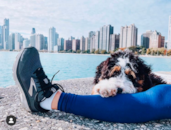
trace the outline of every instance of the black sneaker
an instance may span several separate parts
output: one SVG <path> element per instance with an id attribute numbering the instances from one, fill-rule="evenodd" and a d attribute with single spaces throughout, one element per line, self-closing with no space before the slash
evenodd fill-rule
<path id="1" fill-rule="evenodd" d="M 13 67 L 13 77 L 17 86 L 18 86 L 20 90 L 20 94 L 21 102 L 23 106 L 27 111 L 38 112 L 38 111 L 42 112 L 46 112 L 49 110 L 46 110 L 40 107 L 40 102 L 48 98 L 55 92 L 59 89 L 61 89 L 63 92 L 63 88 L 58 84 L 52 84 L 48 78 L 45 74 L 43 70 L 42 66 L 40 62 L 39 55 L 38 51 L 33 47 L 28 47 L 30 48 L 26 48 L 21 51 L 16 58 L 16 60 Z"/>

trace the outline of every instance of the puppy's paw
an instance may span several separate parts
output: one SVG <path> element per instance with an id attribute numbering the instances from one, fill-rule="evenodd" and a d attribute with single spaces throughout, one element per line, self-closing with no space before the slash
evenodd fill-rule
<path id="1" fill-rule="evenodd" d="M 113 84 L 110 84 L 109 80 L 106 79 L 101 81 L 96 85 L 95 85 L 93 89 L 92 94 L 97 94 L 97 93 L 101 95 L 102 97 L 106 97 L 115 96 L 117 93 L 118 88 L 117 85 Z"/>
<path id="2" fill-rule="evenodd" d="M 107 89 L 103 89 L 103 88 L 99 90 L 99 92 L 102 97 L 106 97 L 115 96 L 117 93 L 117 88 L 115 87 L 116 88 L 109 89 L 105 88 Z"/>

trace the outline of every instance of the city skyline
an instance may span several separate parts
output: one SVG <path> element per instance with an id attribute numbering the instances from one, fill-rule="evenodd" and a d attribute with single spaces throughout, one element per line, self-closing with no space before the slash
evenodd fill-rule
<path id="1" fill-rule="evenodd" d="M 67 39 L 72 41 L 72 45 L 71 47 L 67 47 L 66 43 L 69 44 L 71 43 L 64 42 L 64 38 L 60 37 L 59 39 L 59 35 L 56 31 L 56 28 L 53 27 L 49 28 L 49 40 L 45 35 L 36 33 L 36 29 L 32 28 L 30 39 L 25 38 L 19 33 L 13 33 L 9 35 L 9 26 L 10 28 L 9 19 L 4 18 L 4 23 L 1 30 L 0 48 L 6 50 L 19 50 L 23 48 L 24 47 L 31 46 L 35 47 L 39 50 L 47 50 L 50 52 L 56 52 L 70 49 L 75 51 L 79 50 L 83 52 L 83 51 L 87 51 L 100 50 L 100 51 L 105 50 L 106 52 L 113 51 L 118 48 L 128 48 L 132 46 L 137 46 L 138 44 L 137 45 L 138 28 L 134 25 L 136 24 L 132 24 L 129 26 L 121 26 L 120 33 L 121 34 L 116 34 L 114 30 L 114 26 L 110 25 L 105 25 L 100 28 L 100 31 L 90 31 L 88 34 L 88 39 L 84 41 L 86 43 L 81 43 L 83 42 L 79 38 L 75 39 L 72 35 Z M 141 35 L 141 46 L 143 46 L 146 48 L 158 48 L 170 46 L 170 42 L 171 40 L 165 41 L 165 36 L 162 36 L 161 33 L 156 30 L 154 31 L 149 30 L 147 31 Z M 170 36 L 170 32 L 171 16 L 169 16 L 168 33 L 169 37 Z M 86 47 L 89 50 L 85 50 Z"/>
<path id="2" fill-rule="evenodd" d="M 93 1 L 89 2 L 84 0 L 82 1 L 65 1 L 67 2 L 59 1 L 42 1 L 38 0 L 33 2 L 32 0 L 26 1 L 24 3 L 19 1 L 12 2 L 6 1 L 2 1 L 0 7 L 2 15 L 0 17 L 0 25 L 2 25 L 2 21 L 5 17 L 11 20 L 10 26 L 11 24 L 10 32 L 13 33 L 19 32 L 23 37 L 29 38 L 31 28 L 36 28 L 37 32 L 46 36 L 48 36 L 48 29 L 53 26 L 54 26 L 63 38 L 67 39 L 70 35 L 81 38 L 81 36 L 86 36 L 90 30 L 98 31 L 101 26 L 110 24 L 114 25 L 116 34 L 120 32 L 120 26 L 131 25 L 129 24 L 134 24 L 138 27 L 139 31 L 138 40 L 138 44 L 140 44 L 140 35 L 148 30 L 157 30 L 161 32 L 167 40 L 168 34 L 167 36 L 168 28 L 168 18 L 170 11 L 171 1 L 164 1 L 158 0 L 156 3 L 156 0 L 151 0 L 147 2 L 141 1 L 143 0 L 137 1 L 133 0 L 127 1 L 123 0 L 119 1 L 112 1 L 108 2 L 103 0 L 97 1 Z M 20 4 L 20 8 L 16 8 L 19 6 Z"/>

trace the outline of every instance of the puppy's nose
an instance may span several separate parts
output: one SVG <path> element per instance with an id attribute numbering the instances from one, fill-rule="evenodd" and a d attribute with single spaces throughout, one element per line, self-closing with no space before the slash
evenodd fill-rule
<path id="1" fill-rule="evenodd" d="M 122 93 L 123 89 L 122 88 L 118 88 L 117 94 L 118 94 Z"/>

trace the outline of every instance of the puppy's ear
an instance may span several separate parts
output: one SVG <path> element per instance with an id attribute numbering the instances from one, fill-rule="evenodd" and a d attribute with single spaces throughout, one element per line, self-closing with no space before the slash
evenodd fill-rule
<path id="1" fill-rule="evenodd" d="M 101 72 L 103 67 L 104 61 L 99 65 L 97 66 L 96 70 L 96 74 L 94 80 L 94 84 L 97 84 L 99 81 L 100 76 L 101 78 Z"/>
<path id="2" fill-rule="evenodd" d="M 151 72 L 151 66 L 150 65 L 146 65 L 144 61 L 142 59 L 137 56 L 136 55 L 136 60 L 138 64 L 138 69 L 139 73 L 144 74 L 150 74 Z"/>
<path id="3" fill-rule="evenodd" d="M 108 70 L 108 66 L 110 59 L 109 57 L 107 60 L 103 62 L 103 65 L 102 72 L 104 72 Z"/>
<path id="4" fill-rule="evenodd" d="M 100 80 L 100 78 L 106 78 L 102 75 L 108 75 L 106 74 L 108 71 L 108 66 L 110 59 L 109 57 L 108 59 L 104 61 L 98 66 L 97 65 L 96 71 L 96 75 L 94 80 L 94 84 L 97 84 Z"/>
<path id="5" fill-rule="evenodd" d="M 145 65 L 145 72 L 146 74 L 150 74 L 151 72 L 151 65 Z"/>

